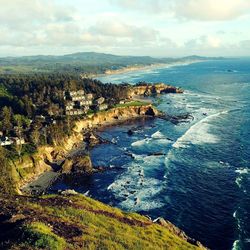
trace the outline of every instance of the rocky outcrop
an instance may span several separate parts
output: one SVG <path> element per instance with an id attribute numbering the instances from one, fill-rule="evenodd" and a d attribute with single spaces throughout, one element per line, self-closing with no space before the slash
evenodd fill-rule
<path id="1" fill-rule="evenodd" d="M 67 158 L 67 154 L 73 149 L 77 148 L 83 141 L 85 138 L 85 133 L 94 128 L 98 128 L 102 126 L 112 125 L 135 118 L 160 115 L 158 111 L 151 105 L 145 105 L 143 106 L 139 106 L 121 107 L 110 109 L 106 111 L 97 113 L 89 116 L 76 122 L 71 136 L 61 138 L 60 145 L 40 147 L 36 153 L 30 156 L 26 156 L 19 160 L 11 162 L 11 165 L 15 181 L 15 185 L 18 192 L 21 193 L 20 189 L 26 184 L 35 180 L 38 176 L 47 171 L 53 171 L 59 167 L 59 172 L 65 173 L 76 172 L 90 172 L 93 170 L 91 160 L 89 156 L 83 156 Z M 89 133 L 90 143 L 96 143 L 99 139 L 95 137 L 93 133 Z"/>
<path id="2" fill-rule="evenodd" d="M 205 247 L 200 243 L 201 242 L 194 240 L 196 239 L 190 238 L 190 237 L 186 235 L 186 233 L 174 225 L 170 222 L 161 217 L 158 218 L 153 221 L 153 222 L 158 224 L 166 228 L 172 233 L 176 235 L 182 239 L 193 245 L 200 247 L 202 249 L 209 249 Z"/>
<path id="3" fill-rule="evenodd" d="M 160 112 L 155 108 L 151 105 L 146 105 L 142 106 L 133 106 L 123 107 L 113 108 L 106 111 L 97 113 L 92 115 L 85 119 L 79 121 L 75 123 L 74 131 L 78 133 L 82 131 L 90 129 L 97 128 L 101 126 L 106 126 L 111 125 L 118 124 L 124 121 L 133 119 L 141 117 L 151 116 L 152 117 L 160 115 Z"/>
<path id="4" fill-rule="evenodd" d="M 81 156 L 73 157 L 69 159 L 65 159 L 62 164 L 60 172 L 63 173 L 74 173 L 78 172 L 91 173 L 93 170 L 92 162 L 91 159 L 89 155 L 83 155 L 85 156 Z"/>
<path id="5" fill-rule="evenodd" d="M 163 83 L 160 83 L 156 84 L 147 84 L 137 85 L 130 88 L 128 92 L 128 96 L 129 98 L 133 98 L 133 96 L 150 96 L 159 94 L 174 93 L 183 93 L 183 90 L 179 88 L 169 85 L 167 85 Z"/>

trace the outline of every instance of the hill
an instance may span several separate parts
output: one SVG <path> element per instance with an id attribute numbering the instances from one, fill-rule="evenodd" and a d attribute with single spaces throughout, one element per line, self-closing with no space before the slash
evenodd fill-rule
<path id="1" fill-rule="evenodd" d="M 178 62 L 197 61 L 203 60 L 218 59 L 222 58 L 212 58 L 206 57 L 192 56 L 180 58 L 155 58 L 148 56 L 121 56 L 109 54 L 90 52 L 81 52 L 79 53 L 69 54 L 60 56 L 56 56 L 50 55 L 46 56 L 42 55 L 32 56 L 14 57 L 10 57 L 0 58 L 0 73 L 10 74 L 15 73 L 38 73 L 42 72 L 51 73 L 59 72 L 78 73 L 93 73 L 91 74 L 105 73 L 106 70 L 112 70 L 121 69 L 130 66 L 146 66 L 156 64 L 166 64 Z"/>
<path id="2" fill-rule="evenodd" d="M 125 213 L 118 209 L 103 204 L 85 196 L 72 193 L 74 194 L 53 195 L 36 198 L 18 196 L 6 202 L 4 198 L 0 198 L 1 203 L 0 224 L 0 249 L 48 249 L 52 250 L 69 249 L 173 249 L 206 249 L 198 242 L 189 238 L 180 230 L 171 224 L 162 219 L 155 223 L 146 217 L 133 213 Z"/>

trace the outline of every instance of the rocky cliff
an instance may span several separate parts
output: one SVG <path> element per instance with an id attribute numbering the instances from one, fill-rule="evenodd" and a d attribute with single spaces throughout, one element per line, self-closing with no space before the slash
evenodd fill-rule
<path id="1" fill-rule="evenodd" d="M 75 172 L 82 171 L 90 172 L 92 167 L 89 157 L 83 157 L 83 159 L 76 159 L 68 158 L 66 162 L 67 155 L 72 149 L 77 148 L 84 139 L 84 132 L 103 126 L 113 125 L 124 122 L 124 121 L 147 116 L 151 117 L 159 115 L 159 113 L 152 105 L 143 105 L 141 106 L 135 106 L 119 107 L 96 113 L 85 118 L 75 122 L 75 125 L 71 136 L 67 137 L 62 137 L 59 144 L 52 147 L 53 146 L 44 146 L 39 148 L 37 153 L 22 158 L 15 161 L 11 161 L 12 174 L 14 177 L 14 184 L 19 194 L 20 192 L 20 188 L 41 174 L 47 171 L 51 171 L 56 167 L 62 168 L 61 172 L 73 171 Z M 58 166 L 55 164 L 61 162 Z"/>
<path id="2" fill-rule="evenodd" d="M 132 98 L 135 96 L 149 96 L 166 93 L 183 93 L 183 90 L 179 88 L 169 85 L 167 85 L 163 83 L 160 83 L 156 84 L 144 84 L 138 85 L 131 87 L 128 91 L 128 97 Z"/>

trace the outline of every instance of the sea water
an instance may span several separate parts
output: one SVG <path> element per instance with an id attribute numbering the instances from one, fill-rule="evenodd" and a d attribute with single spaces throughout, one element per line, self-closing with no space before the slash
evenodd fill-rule
<path id="1" fill-rule="evenodd" d="M 101 136 L 109 140 L 113 140 L 114 144 L 100 145 L 92 150 L 91 156 L 95 166 L 106 166 L 110 170 L 90 176 L 84 176 L 66 177 L 56 182 L 51 190 L 72 188 L 83 193 L 89 191 L 89 195 L 94 198 L 127 211 L 134 211 L 148 215 L 153 219 L 160 216 L 170 221 L 183 230 L 190 236 L 198 240 L 211 249 L 250 249 L 250 58 L 200 62 L 187 65 L 127 73 L 118 75 L 105 76 L 99 79 L 105 82 L 119 83 L 123 82 L 134 83 L 141 81 L 152 82 L 162 82 L 181 87 L 185 90 L 184 94 L 171 94 L 159 96 L 154 100 L 158 109 L 172 115 L 189 113 L 194 117 L 187 122 L 176 124 L 160 119 L 143 120 L 113 127 L 100 132 Z M 127 133 L 129 128 L 135 132 L 131 137 Z"/>

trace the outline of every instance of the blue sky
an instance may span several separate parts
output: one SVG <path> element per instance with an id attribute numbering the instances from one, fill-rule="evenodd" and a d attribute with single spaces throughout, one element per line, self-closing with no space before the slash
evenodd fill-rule
<path id="1" fill-rule="evenodd" d="M 84 51 L 92 51 L 125 55 L 147 55 L 160 57 L 171 56 L 182 56 L 196 54 L 210 56 L 250 56 L 250 0 L 0 0 L 0 56 L 32 55 L 37 54 L 63 54 Z"/>

